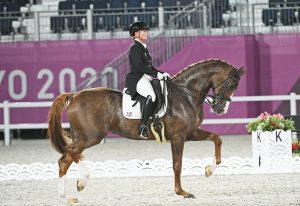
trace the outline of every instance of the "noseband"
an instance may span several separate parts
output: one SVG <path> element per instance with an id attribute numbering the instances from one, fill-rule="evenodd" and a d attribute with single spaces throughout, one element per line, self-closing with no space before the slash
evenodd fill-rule
<path id="1" fill-rule="evenodd" d="M 222 100 L 230 102 L 232 101 L 230 97 L 225 97 L 224 95 L 227 90 L 229 86 L 230 80 L 234 80 L 236 83 L 235 89 L 236 88 L 238 87 L 238 80 L 237 75 L 239 70 L 232 70 L 229 75 L 227 79 L 226 79 L 221 83 L 215 87 L 212 86 L 213 91 L 213 95 L 208 94 L 206 95 L 212 98 L 212 101 L 211 101 L 207 99 L 208 102 L 211 106 L 216 105 Z M 223 86 L 222 87 L 218 93 L 219 94 L 215 94 L 215 89 L 219 87 L 221 86 Z"/>

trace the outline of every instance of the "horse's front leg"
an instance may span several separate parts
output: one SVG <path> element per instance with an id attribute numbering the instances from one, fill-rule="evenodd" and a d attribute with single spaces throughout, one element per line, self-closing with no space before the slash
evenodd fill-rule
<path id="1" fill-rule="evenodd" d="M 221 148 L 222 142 L 221 138 L 217 134 L 196 128 L 188 135 L 186 141 L 195 141 L 210 140 L 214 142 L 215 146 L 215 161 L 212 166 L 208 165 L 205 170 L 205 174 L 207 177 L 211 175 L 215 169 L 217 165 L 219 165 L 221 162 Z"/>
<path id="2" fill-rule="evenodd" d="M 196 197 L 192 194 L 184 191 L 181 186 L 181 179 L 182 163 L 182 159 L 184 144 L 185 141 L 184 138 L 180 138 L 179 136 L 174 136 L 173 140 L 172 138 L 171 141 L 171 145 L 173 161 L 173 168 L 175 179 L 175 192 L 176 194 L 184 196 L 186 198 L 194 198 Z"/>

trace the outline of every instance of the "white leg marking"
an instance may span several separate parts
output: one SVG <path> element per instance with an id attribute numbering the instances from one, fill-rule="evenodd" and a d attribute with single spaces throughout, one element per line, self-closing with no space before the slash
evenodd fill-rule
<path id="1" fill-rule="evenodd" d="M 61 197 L 65 197 L 66 192 L 65 185 L 65 176 L 63 176 L 59 178 L 58 189 L 58 193 Z"/>
<path id="2" fill-rule="evenodd" d="M 78 184 L 77 187 L 78 191 L 80 191 L 84 189 L 86 187 L 88 179 L 90 175 L 88 170 L 85 165 L 82 161 L 79 161 L 77 165 L 78 165 L 79 171 L 82 177 L 82 178 L 78 180 Z"/>

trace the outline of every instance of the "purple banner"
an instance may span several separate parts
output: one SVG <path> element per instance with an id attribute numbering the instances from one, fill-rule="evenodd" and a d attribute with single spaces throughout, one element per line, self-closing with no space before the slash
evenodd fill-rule
<path id="1" fill-rule="evenodd" d="M 25 102 L 52 101 L 59 94 L 63 92 L 68 92 L 75 89 L 77 85 L 97 72 L 102 70 L 105 65 L 125 51 L 126 51 L 132 42 L 130 39 L 113 39 L 115 40 L 67 41 L 33 42 L 3 43 L 0 44 L 0 86 L 1 90 L 0 95 L 0 101 L 8 100 L 11 102 Z M 20 123 L 27 122 L 30 116 L 29 122 L 47 122 L 47 109 L 14 109 L 10 118 L 12 123 Z M 4 123 L 2 114 L 0 118 L 0 123 Z"/>

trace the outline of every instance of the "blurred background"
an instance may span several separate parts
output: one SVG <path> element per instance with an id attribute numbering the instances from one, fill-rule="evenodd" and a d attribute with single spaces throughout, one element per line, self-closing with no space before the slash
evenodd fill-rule
<path id="1" fill-rule="evenodd" d="M 191 64 L 210 59 L 221 59 L 237 67 L 246 66 L 247 74 L 242 78 L 228 113 L 223 116 L 217 116 L 209 112 L 209 107 L 205 104 L 205 120 L 202 127 L 220 134 L 248 134 L 245 125 L 262 112 L 277 113 L 299 119 L 300 101 L 300 0 L 102 0 L 0 0 L 0 138 L 7 146 L 13 138 L 45 138 L 47 125 L 47 114 L 53 100 L 60 93 L 101 86 L 120 90 L 124 89 L 124 78 L 129 70 L 128 50 L 133 41 L 129 38 L 128 27 L 134 21 L 143 21 L 151 27 L 148 45 L 155 67 L 173 75 Z M 295 123 L 299 129 L 299 120 Z"/>

